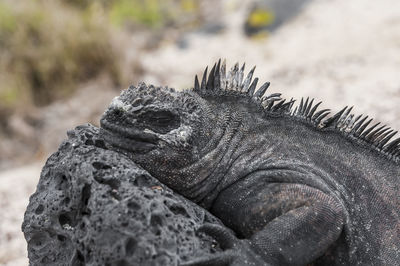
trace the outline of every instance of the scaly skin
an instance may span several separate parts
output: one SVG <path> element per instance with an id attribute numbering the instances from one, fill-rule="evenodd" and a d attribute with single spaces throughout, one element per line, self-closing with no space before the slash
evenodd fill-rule
<path id="1" fill-rule="evenodd" d="M 102 134 L 108 144 L 127 155 L 161 181 L 179 193 L 206 208 L 222 220 L 224 224 L 235 231 L 238 236 L 231 236 L 222 229 L 211 225 L 203 229 L 213 235 L 228 249 L 223 255 L 192 262 L 187 265 L 307 265 L 400 265 L 400 238 L 399 139 L 391 140 L 395 132 L 385 127 L 367 127 L 369 122 L 361 117 L 355 119 L 348 108 L 329 118 L 324 118 L 329 112 L 325 110 L 318 111 L 316 105 L 308 99 L 293 110 L 293 101 L 286 102 L 280 99 L 279 94 L 264 95 L 268 82 L 255 92 L 257 78 L 251 83 L 253 71 L 243 80 L 243 68 L 239 70 L 237 65 L 226 75 L 224 65 L 217 63 L 207 79 L 205 73 L 201 84 L 196 80 L 194 89 L 178 92 L 172 89 L 149 87 L 141 83 L 137 88 L 132 86 L 115 99 L 101 119 Z"/>

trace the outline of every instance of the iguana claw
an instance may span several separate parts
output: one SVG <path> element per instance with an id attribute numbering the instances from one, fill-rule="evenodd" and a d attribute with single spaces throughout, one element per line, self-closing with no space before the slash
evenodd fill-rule
<path id="1" fill-rule="evenodd" d="M 230 251 L 226 251 L 217 255 L 213 255 L 208 257 L 204 257 L 187 262 L 178 265 L 183 266 L 227 266 L 234 265 L 232 263 L 234 259 L 235 255 Z"/>
<path id="2" fill-rule="evenodd" d="M 236 237 L 232 231 L 227 228 L 224 227 L 216 224 L 206 223 L 200 227 L 197 231 L 198 232 L 202 232 L 212 237 L 219 243 L 220 247 L 224 250 L 233 248 L 240 240 Z"/>
<path id="3" fill-rule="evenodd" d="M 223 251 L 223 252 L 210 256 L 197 259 L 187 262 L 180 264 L 182 266 L 246 266 L 244 265 L 250 266 L 267 265 L 252 249 L 249 241 L 245 240 L 241 240 L 236 237 L 232 231 L 219 225 L 207 223 L 200 227 L 196 232 L 202 232 L 214 238 L 219 244 Z"/>

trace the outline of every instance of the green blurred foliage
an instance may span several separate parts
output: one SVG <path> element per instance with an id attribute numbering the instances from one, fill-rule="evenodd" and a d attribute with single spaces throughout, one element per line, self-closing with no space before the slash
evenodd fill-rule
<path id="1" fill-rule="evenodd" d="M 0 2 L 0 30 L 8 33 L 13 32 L 16 26 L 16 18 L 11 14 L 11 10 L 3 3 Z M 0 41 L 2 40 L 1 38 Z"/>
<path id="2" fill-rule="evenodd" d="M 197 23 L 199 17 L 199 10 L 198 1 L 194 0 L 47 0 L 16 1 L 10 0 L 0 0 L 0 120 L 11 112 L 31 106 L 41 106 L 68 95 L 76 89 L 79 83 L 95 77 L 100 73 L 107 72 L 116 84 L 122 83 L 121 58 L 121 49 L 117 46 L 114 36 L 122 31 L 115 28 L 126 29 L 134 29 L 139 28 L 161 32 L 168 27 L 178 27 L 183 28 Z"/>
<path id="3" fill-rule="evenodd" d="M 199 0 L 108 0 L 110 1 L 102 0 L 62 0 L 66 3 L 77 8 L 87 8 L 95 4 L 101 6 L 112 24 L 119 27 L 138 27 L 143 26 L 152 29 L 158 29 L 170 26 L 188 26 L 188 21 L 190 20 L 189 26 L 199 21 Z"/>
<path id="4" fill-rule="evenodd" d="M 117 25 L 122 25 L 128 22 L 139 23 L 147 26 L 154 27 L 158 27 L 162 26 L 164 18 L 160 11 L 160 4 L 158 0 L 150 0 L 146 1 L 134 0 L 121 0 L 119 1 L 115 1 L 111 8 L 110 13 L 110 18 L 111 22 Z"/>
<path id="5" fill-rule="evenodd" d="M 106 22 L 101 19 L 94 9 L 79 11 L 66 7 L 59 1 L 29 1 L 19 5 L 14 5 L 15 2 L 0 1 L 0 119 L 3 112 L 9 112 L 15 109 L 32 105 L 40 106 L 48 103 L 55 99 L 63 97 L 69 94 L 76 88 L 78 83 L 94 77 L 101 72 L 107 72 L 117 84 L 121 78 L 118 62 L 120 56 L 112 46 L 112 33 Z"/>
<path id="6" fill-rule="evenodd" d="M 263 9 L 259 8 L 255 8 L 249 15 L 246 22 L 251 26 L 256 27 L 264 27 L 272 24 L 275 20 L 275 15 L 272 10 Z"/>
<path id="7" fill-rule="evenodd" d="M 275 11 L 266 7 L 259 7 L 255 6 L 251 11 L 247 17 L 245 24 L 245 33 L 250 36 L 254 39 L 263 39 L 267 37 L 269 33 L 268 28 L 276 22 L 276 16 Z"/>
<path id="8" fill-rule="evenodd" d="M 168 26 L 181 26 L 191 24 L 196 21 L 199 8 L 198 5 L 198 1 L 192 0 L 148 0 L 144 1 L 138 0 L 119 0 L 112 3 L 110 11 L 110 19 L 112 23 L 117 25 L 132 24 L 130 25 L 140 24 L 152 28 L 162 28 Z M 188 20 L 192 20 L 190 24 Z"/>

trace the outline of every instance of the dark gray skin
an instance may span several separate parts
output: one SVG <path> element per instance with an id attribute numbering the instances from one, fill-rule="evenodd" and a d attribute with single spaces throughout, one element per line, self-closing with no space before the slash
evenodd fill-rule
<path id="1" fill-rule="evenodd" d="M 194 89 L 178 92 L 172 89 L 149 87 L 141 83 L 137 88 L 132 86 L 115 99 L 101 119 L 102 135 L 109 144 L 127 155 L 161 181 L 179 193 L 209 210 L 238 235 L 233 237 L 225 228 L 211 225 L 201 229 L 213 236 L 227 249 L 224 254 L 189 263 L 189 265 L 318 265 L 400 265 L 400 215 L 399 160 L 400 148 L 399 139 L 391 140 L 395 133 L 387 127 L 369 126 L 370 121 L 362 117 L 355 118 L 348 107 L 327 119 L 328 110 L 316 110 L 319 105 L 307 100 L 294 109 L 292 101 L 286 102 L 280 99 L 279 94 L 264 95 L 270 83 L 266 83 L 255 92 L 257 78 L 251 83 L 254 68 L 244 80 L 242 70 L 236 65 L 229 73 L 225 74 L 225 64 L 217 63 L 207 79 L 206 69 L 201 85 L 196 78 Z"/>

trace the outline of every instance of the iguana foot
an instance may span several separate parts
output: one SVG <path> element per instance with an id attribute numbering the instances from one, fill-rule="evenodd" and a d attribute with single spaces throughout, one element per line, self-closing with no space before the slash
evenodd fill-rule
<path id="1" fill-rule="evenodd" d="M 215 255 L 204 257 L 180 264 L 182 266 L 255 266 L 268 265 L 267 263 L 263 262 L 260 256 L 253 251 L 249 241 L 247 240 L 241 240 L 236 237 L 230 230 L 219 225 L 211 224 L 205 224 L 199 228 L 197 232 L 202 232 L 214 238 L 218 242 L 220 246 L 224 251 Z"/>

